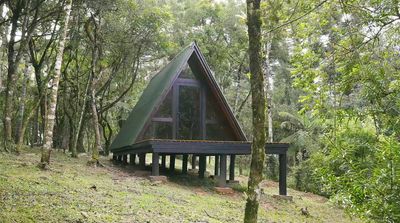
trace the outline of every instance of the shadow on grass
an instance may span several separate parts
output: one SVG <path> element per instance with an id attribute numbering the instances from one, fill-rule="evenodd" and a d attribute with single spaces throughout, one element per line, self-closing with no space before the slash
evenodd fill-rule
<path id="1" fill-rule="evenodd" d="M 189 172 L 184 175 L 180 169 L 176 169 L 172 173 L 169 168 L 164 169 L 160 167 L 160 175 L 166 176 L 168 177 L 168 181 L 182 186 L 189 187 L 200 187 L 207 190 L 212 190 L 217 185 L 216 181 L 212 176 L 210 177 L 199 178 L 197 173 Z M 130 175 L 134 175 L 140 177 L 147 177 L 151 175 L 151 165 L 147 165 L 144 169 L 138 165 L 134 165 L 124 164 L 116 162 L 112 162 L 114 167 L 118 168 L 120 171 Z"/>
<path id="2" fill-rule="evenodd" d="M 207 177 L 203 178 L 199 178 L 198 175 L 190 174 L 174 173 L 176 174 L 168 175 L 167 176 L 170 182 L 176 183 L 176 184 L 188 187 L 200 187 L 204 189 L 211 190 L 216 186 L 216 182 L 214 179 Z"/>

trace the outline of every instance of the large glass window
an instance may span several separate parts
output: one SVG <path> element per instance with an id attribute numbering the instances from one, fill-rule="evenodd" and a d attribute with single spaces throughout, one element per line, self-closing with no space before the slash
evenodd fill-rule
<path id="1" fill-rule="evenodd" d="M 149 124 L 147 126 L 142 136 L 139 140 L 152 139 L 172 139 L 173 137 L 173 130 L 172 107 L 172 90 L 170 90 L 154 115 L 151 119 Z"/>
<path id="2" fill-rule="evenodd" d="M 172 90 L 170 90 L 166 97 L 158 109 L 154 117 L 172 117 Z"/>
<path id="3" fill-rule="evenodd" d="M 235 139 L 233 134 L 229 128 L 225 125 L 221 125 L 220 123 L 207 123 L 206 126 L 206 139 L 209 140 L 229 141 L 234 141 Z"/>
<path id="4" fill-rule="evenodd" d="M 172 126 L 172 122 L 162 122 L 152 121 L 145 131 L 143 135 L 142 139 L 172 139 L 172 131 L 173 133 Z"/>
<path id="5" fill-rule="evenodd" d="M 235 140 L 234 133 L 233 133 L 225 116 L 220 108 L 219 104 L 215 101 L 216 99 L 217 98 L 213 97 L 212 93 L 209 89 L 207 92 L 206 103 L 206 139 L 211 140 L 225 140 L 229 141 L 230 140 Z"/>
<path id="6" fill-rule="evenodd" d="M 154 137 L 158 139 L 172 139 L 172 122 L 153 122 L 154 133 Z"/>
<path id="7" fill-rule="evenodd" d="M 178 118 L 178 129 L 177 138 L 180 139 L 188 139 L 186 140 L 195 139 L 201 139 L 200 117 L 200 88 L 198 87 L 181 85 L 179 88 L 179 102 L 177 118 Z"/>

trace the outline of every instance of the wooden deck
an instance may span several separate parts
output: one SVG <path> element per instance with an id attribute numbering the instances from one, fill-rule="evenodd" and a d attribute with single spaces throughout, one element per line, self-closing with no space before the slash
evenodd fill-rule
<path id="1" fill-rule="evenodd" d="M 183 155 L 182 172 L 186 174 L 188 165 L 188 155 L 192 154 L 192 168 L 196 166 L 196 157 L 199 157 L 199 177 L 202 178 L 206 169 L 206 156 L 215 156 L 215 171 L 214 175 L 218 177 L 218 182 L 219 186 L 225 186 L 226 182 L 227 156 L 230 156 L 229 175 L 229 181 L 234 181 L 235 167 L 235 159 L 236 155 L 247 155 L 251 154 L 251 142 L 243 141 L 226 141 L 192 140 L 183 140 L 151 139 L 138 142 L 129 146 L 113 150 L 113 159 L 117 161 L 128 163 L 128 154 L 130 157 L 130 163 L 134 163 L 138 154 L 139 158 L 139 165 L 144 167 L 145 163 L 145 153 L 152 153 L 152 175 L 155 176 L 159 175 L 160 164 L 159 159 L 161 155 L 161 167 L 165 168 L 166 155 L 170 157 L 170 170 L 173 172 L 175 168 L 175 159 L 176 155 Z M 287 195 L 286 183 L 287 161 L 287 151 L 290 144 L 282 143 L 267 143 L 265 147 L 266 154 L 274 154 L 279 155 L 279 195 Z"/>

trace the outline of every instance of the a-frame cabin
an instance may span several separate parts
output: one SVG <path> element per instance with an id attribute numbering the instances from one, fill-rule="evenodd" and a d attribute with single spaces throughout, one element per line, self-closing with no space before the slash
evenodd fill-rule
<path id="1" fill-rule="evenodd" d="M 159 159 L 161 155 L 161 167 L 165 170 L 166 156 L 170 157 L 170 170 L 174 172 L 176 155 L 183 155 L 182 173 L 186 173 L 188 166 L 188 156 L 192 154 L 192 169 L 196 168 L 196 157 L 199 157 L 199 177 L 203 178 L 206 168 L 206 156 L 215 156 L 215 171 L 214 175 L 219 176 L 219 185 L 224 186 L 226 182 L 227 155 L 230 159 L 229 180 L 234 180 L 235 156 L 249 154 L 251 143 L 247 141 L 246 137 L 220 89 L 196 43 L 192 43 L 184 49 L 168 64 L 157 74 L 153 77 L 127 119 L 122 125 L 121 129 L 111 144 L 114 159 L 128 163 L 128 154 L 131 163 L 135 163 L 135 156 L 139 155 L 139 165 L 145 167 L 145 153 L 152 153 L 152 176 L 159 176 Z M 270 154 L 280 154 L 280 174 L 281 194 L 286 194 L 286 158 L 287 144 L 268 143 L 266 152 Z"/>

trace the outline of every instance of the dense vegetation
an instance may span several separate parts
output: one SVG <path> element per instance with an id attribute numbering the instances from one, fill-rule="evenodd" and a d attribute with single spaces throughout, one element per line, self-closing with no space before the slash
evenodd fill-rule
<path id="1" fill-rule="evenodd" d="M 100 159 L 98 153 L 108 156 L 110 143 L 118 130 L 120 121 L 125 119 L 151 77 L 182 48 L 193 41 L 197 42 L 215 74 L 217 80 L 248 137 L 252 139 L 251 99 L 246 18 L 246 4 L 239 0 L 213 1 L 199 0 L 122 0 L 108 1 L 86 0 L 0 0 L 0 83 L 1 151 L 19 153 L 23 145 L 58 148 L 75 157 L 80 153 L 90 153 L 94 164 Z M 292 143 L 289 159 L 291 187 L 323 195 L 330 198 L 350 212 L 368 220 L 383 222 L 400 222 L 400 84 L 399 37 L 400 5 L 398 0 L 313 1 L 309 0 L 285 1 L 261 1 L 263 72 L 267 75 L 266 84 L 268 110 L 266 123 L 269 141 Z M 277 179 L 276 157 L 266 157 L 266 177 Z M 250 157 L 240 157 L 237 161 L 243 174 L 248 172 Z"/>

